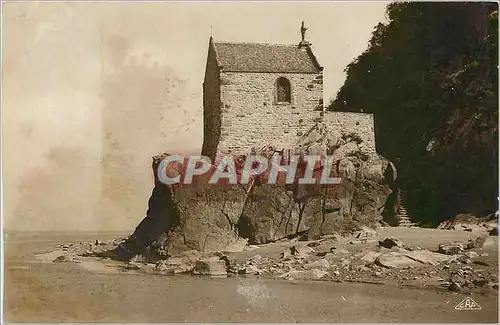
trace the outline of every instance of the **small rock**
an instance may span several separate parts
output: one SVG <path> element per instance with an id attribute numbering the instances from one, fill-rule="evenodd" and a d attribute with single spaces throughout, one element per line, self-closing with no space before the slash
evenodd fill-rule
<path id="1" fill-rule="evenodd" d="M 146 261 L 146 259 L 143 255 L 139 254 L 135 255 L 129 260 L 129 262 L 134 263 L 142 263 Z"/>
<path id="2" fill-rule="evenodd" d="M 292 269 L 288 270 L 290 271 L 284 273 L 280 275 L 279 274 L 279 278 L 287 278 L 291 277 L 291 273 L 293 272 L 297 272 L 296 270 Z"/>
<path id="3" fill-rule="evenodd" d="M 437 265 L 442 262 L 446 262 L 450 260 L 450 256 L 437 253 L 429 251 L 430 250 L 416 250 L 408 252 L 407 252 L 403 255 L 424 264 Z"/>
<path id="4" fill-rule="evenodd" d="M 307 269 L 312 269 L 314 268 L 322 270 L 326 270 L 330 267 L 330 263 L 325 259 L 321 259 L 313 262 L 309 262 L 303 266 Z"/>
<path id="5" fill-rule="evenodd" d="M 245 269 L 245 274 L 252 275 L 260 275 L 262 274 L 262 270 L 253 265 L 247 265 Z"/>
<path id="6" fill-rule="evenodd" d="M 448 286 L 448 290 L 451 291 L 456 292 L 460 292 L 461 288 L 461 287 L 458 283 L 454 281 L 450 281 L 449 285 Z"/>
<path id="7" fill-rule="evenodd" d="M 318 242 L 313 242 L 306 245 L 309 247 L 316 247 L 322 245 Z"/>
<path id="8" fill-rule="evenodd" d="M 314 252 L 314 249 L 304 245 L 294 245 L 296 246 L 292 246 L 291 251 L 292 254 L 295 255 L 306 255 Z"/>
<path id="9" fill-rule="evenodd" d="M 438 252 L 444 254 L 449 255 L 453 255 L 462 253 L 464 251 L 464 247 L 462 243 L 456 242 L 446 242 L 448 243 L 443 243 L 439 245 L 438 250 Z"/>
<path id="10" fill-rule="evenodd" d="M 357 239 L 366 239 L 374 237 L 378 235 L 378 232 L 373 229 L 364 226 L 361 230 L 354 234 Z"/>
<path id="11" fill-rule="evenodd" d="M 286 251 L 282 253 L 281 254 L 281 259 L 285 260 L 289 260 L 292 256 L 290 252 Z"/>
<path id="12" fill-rule="evenodd" d="M 55 262 L 63 262 L 67 261 L 67 260 L 66 256 L 62 255 L 60 256 L 59 256 L 52 261 Z"/>
<path id="13" fill-rule="evenodd" d="M 369 251 L 371 252 L 368 252 L 360 259 L 368 263 L 374 263 L 377 258 L 382 254 L 379 252 Z"/>
<path id="14" fill-rule="evenodd" d="M 493 236 L 487 236 L 483 244 L 483 248 L 486 247 L 493 246 L 497 246 L 497 242 Z"/>
<path id="15" fill-rule="evenodd" d="M 129 261 L 127 265 L 126 264 L 125 268 L 131 270 L 136 270 L 140 269 L 140 265 L 138 263 L 131 261 Z"/>
<path id="16" fill-rule="evenodd" d="M 223 255 L 219 257 L 219 259 L 224 261 L 226 265 L 226 270 L 235 270 L 236 268 L 236 261 L 232 258 L 226 255 Z"/>
<path id="17" fill-rule="evenodd" d="M 475 286 L 473 282 L 469 280 L 465 279 L 464 283 L 463 284 L 464 287 L 473 288 Z"/>
<path id="18" fill-rule="evenodd" d="M 335 270 L 332 272 L 335 276 L 339 276 L 340 274 L 341 273 L 337 270 Z"/>
<path id="19" fill-rule="evenodd" d="M 324 271 L 317 269 L 313 269 L 306 271 L 302 271 L 291 269 L 290 271 L 281 275 L 280 278 L 287 277 L 285 278 L 298 279 L 307 279 L 314 278 L 319 279 L 329 274 L 325 271 Z"/>
<path id="20" fill-rule="evenodd" d="M 184 258 L 178 257 L 174 257 L 166 260 L 161 260 L 156 263 L 155 269 L 159 271 L 167 271 L 176 274 L 190 273 L 194 267 L 194 261 L 191 263 Z"/>
<path id="21" fill-rule="evenodd" d="M 309 270 L 307 274 L 313 278 L 322 278 L 329 274 L 326 271 L 317 269 L 311 269 L 313 270 Z"/>
<path id="22" fill-rule="evenodd" d="M 462 254 L 470 259 L 473 259 L 479 257 L 479 254 L 476 252 L 472 251 L 468 251 L 464 253 Z"/>
<path id="23" fill-rule="evenodd" d="M 251 263 L 257 263 L 261 261 L 262 260 L 262 256 L 260 255 L 256 255 L 252 257 L 249 261 Z"/>
<path id="24" fill-rule="evenodd" d="M 338 239 L 337 235 L 331 234 L 327 235 L 323 235 L 320 237 L 320 241 L 333 240 L 338 240 Z"/>
<path id="25" fill-rule="evenodd" d="M 330 260 L 335 259 L 336 257 L 336 255 L 332 253 L 327 253 L 324 257 L 325 259 Z"/>
<path id="26" fill-rule="evenodd" d="M 481 257 L 487 257 L 490 255 L 487 253 L 482 253 L 478 255 Z"/>
<path id="27" fill-rule="evenodd" d="M 95 243 L 96 246 L 100 246 L 105 244 L 101 241 L 99 240 L 96 240 Z"/>
<path id="28" fill-rule="evenodd" d="M 403 247 L 394 246 L 389 250 L 396 252 L 409 252 L 408 250 Z"/>
<path id="29" fill-rule="evenodd" d="M 295 261 L 298 261 L 303 260 L 307 258 L 307 255 L 295 255 L 294 258 Z"/>
<path id="30" fill-rule="evenodd" d="M 166 264 L 164 260 L 159 260 L 155 265 L 154 269 L 155 271 L 172 273 L 173 275 L 174 271 L 173 267 Z"/>
<path id="31" fill-rule="evenodd" d="M 482 287 L 488 284 L 488 281 L 485 279 L 477 279 L 472 281 L 475 286 Z"/>
<path id="32" fill-rule="evenodd" d="M 244 247 L 244 251 L 251 251 L 255 250 L 259 248 L 259 246 L 253 245 L 249 245 Z"/>
<path id="33" fill-rule="evenodd" d="M 382 241 L 379 241 L 379 246 L 384 247 L 390 249 L 395 246 L 398 247 L 402 247 L 403 245 L 402 241 L 396 238 L 390 237 L 386 238 Z"/>
<path id="34" fill-rule="evenodd" d="M 341 264 L 344 266 L 347 266 L 351 264 L 351 261 L 347 260 L 349 259 L 342 258 L 341 260 Z"/>
<path id="35" fill-rule="evenodd" d="M 246 238 L 240 238 L 234 243 L 226 247 L 223 251 L 226 252 L 240 252 L 244 251 L 248 243 L 248 239 Z"/>
<path id="36" fill-rule="evenodd" d="M 420 262 L 414 260 L 400 253 L 396 252 L 390 252 L 379 255 L 376 260 L 375 263 L 386 268 L 403 268 L 420 264 Z"/>
<path id="37" fill-rule="evenodd" d="M 478 237 L 473 240 L 471 238 L 467 244 L 467 249 L 480 248 L 482 248 L 483 247 L 486 240 L 486 237 L 482 236 L 483 237 Z"/>
<path id="38" fill-rule="evenodd" d="M 453 257 L 453 261 L 465 264 L 468 264 L 472 262 L 472 260 L 468 257 L 466 255 L 458 254 Z"/>
<path id="39" fill-rule="evenodd" d="M 198 275 L 222 276 L 227 275 L 226 269 L 226 265 L 225 261 L 221 260 L 209 259 L 204 259 L 196 262 L 193 272 L 193 274 Z"/>

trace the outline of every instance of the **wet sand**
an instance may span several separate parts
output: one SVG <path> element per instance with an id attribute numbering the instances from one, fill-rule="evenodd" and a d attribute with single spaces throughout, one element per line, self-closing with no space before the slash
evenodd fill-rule
<path id="1" fill-rule="evenodd" d="M 483 309 L 479 311 L 456 311 L 455 307 L 467 294 L 458 294 L 436 289 L 418 289 L 389 285 L 319 282 L 295 282 L 284 280 L 265 280 L 257 278 L 232 277 L 225 279 L 215 279 L 187 276 L 168 276 L 137 274 L 107 274 L 89 271 L 74 263 L 42 263 L 35 261 L 34 254 L 48 252 L 54 249 L 55 244 L 74 241 L 112 238 L 118 234 L 43 234 L 9 236 L 6 241 L 4 322 L 237 322 L 463 322 L 498 322 L 498 298 L 495 291 L 490 294 L 475 294 L 471 296 Z"/>

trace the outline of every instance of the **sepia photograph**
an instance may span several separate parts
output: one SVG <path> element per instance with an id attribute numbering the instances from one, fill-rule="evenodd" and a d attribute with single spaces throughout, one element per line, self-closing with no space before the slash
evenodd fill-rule
<path id="1" fill-rule="evenodd" d="M 1 1 L 1 189 L 2 323 L 498 323 L 499 118 L 498 113 L 498 2 L 347 1 Z"/>

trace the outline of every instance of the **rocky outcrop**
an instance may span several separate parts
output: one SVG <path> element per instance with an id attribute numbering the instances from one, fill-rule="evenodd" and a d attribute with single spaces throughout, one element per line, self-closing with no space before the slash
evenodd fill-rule
<path id="1" fill-rule="evenodd" d="M 462 230 L 472 232 L 491 232 L 496 230 L 498 223 L 498 214 L 491 214 L 485 217 L 479 217 L 469 214 L 459 214 L 451 220 L 444 221 L 437 227 L 438 229 L 453 230 Z"/>
<path id="2" fill-rule="evenodd" d="M 211 251 L 219 251 L 235 243 L 239 237 L 248 238 L 249 244 L 261 244 L 300 234 L 307 235 L 309 239 L 315 239 L 323 235 L 338 233 L 352 233 L 359 230 L 361 225 L 376 225 L 382 218 L 382 214 L 390 189 L 384 182 L 384 172 L 389 162 L 376 153 L 364 152 L 360 149 L 360 139 L 354 134 L 338 134 L 320 124 L 311 129 L 297 145 L 296 153 L 314 155 L 330 155 L 334 157 L 331 177 L 341 177 L 341 183 L 324 185 L 287 184 L 268 184 L 266 174 L 247 184 L 227 185 L 208 185 L 208 177 L 200 176 L 189 185 L 165 185 L 158 181 L 156 173 L 159 163 L 167 154 L 154 157 L 152 166 L 155 177 L 155 187 L 151 196 L 147 216 L 136 229 L 133 235 L 117 249 L 118 255 L 127 256 L 138 254 L 143 254 L 157 258 L 188 250 Z M 290 155 L 295 153 L 287 150 L 284 156 Z"/>

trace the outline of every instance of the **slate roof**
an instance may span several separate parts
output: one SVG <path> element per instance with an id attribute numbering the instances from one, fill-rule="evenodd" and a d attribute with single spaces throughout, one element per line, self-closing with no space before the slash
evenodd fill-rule
<path id="1" fill-rule="evenodd" d="M 224 71 L 231 72 L 263 72 L 286 73 L 319 73 L 322 69 L 316 59 L 309 47 L 305 50 L 301 49 L 296 45 L 281 45 L 254 43 L 240 43 L 214 42 L 214 46 L 216 51 L 218 64 Z"/>

